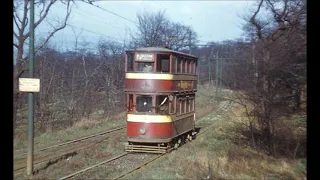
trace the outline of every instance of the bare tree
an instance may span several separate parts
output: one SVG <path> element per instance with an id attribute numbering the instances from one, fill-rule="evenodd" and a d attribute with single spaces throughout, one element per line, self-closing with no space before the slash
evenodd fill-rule
<path id="1" fill-rule="evenodd" d="M 188 47 L 192 46 L 196 43 L 197 35 L 191 27 L 170 21 L 165 15 L 165 12 L 159 12 L 151 14 L 145 12 L 141 14 L 137 14 L 138 23 L 137 26 L 137 34 L 131 35 L 134 43 L 136 47 L 149 47 L 153 46 L 162 47 L 167 47 L 171 49 L 178 50 L 183 50 L 188 49 Z"/>
<path id="2" fill-rule="evenodd" d="M 14 29 L 13 36 L 14 34 L 14 41 L 13 46 L 16 50 L 17 54 L 16 56 L 13 80 L 14 82 L 14 118 L 13 120 L 15 125 L 17 104 L 19 99 L 19 93 L 17 89 L 18 78 L 27 70 L 26 63 L 29 56 L 24 56 L 24 53 L 26 41 L 29 38 L 30 34 L 28 27 L 29 22 L 28 18 L 29 6 L 29 0 L 14 0 L 14 16 L 13 14 Z M 35 7 L 40 9 L 39 18 L 35 18 L 34 28 L 37 28 L 41 24 L 42 24 L 47 17 L 51 8 L 55 3 L 59 2 L 58 0 L 39 0 L 35 2 Z M 66 4 L 66 14 L 64 20 L 59 24 L 52 27 L 53 28 L 48 35 L 40 45 L 34 50 L 36 54 L 40 49 L 44 47 L 45 45 L 54 34 L 59 31 L 66 27 L 67 21 L 71 12 L 71 0 L 61 0 L 62 3 Z"/>
<path id="3" fill-rule="evenodd" d="M 245 114 L 248 119 L 248 123 L 244 126 L 250 130 L 249 137 L 251 140 L 252 146 L 257 147 L 266 146 L 265 150 L 271 154 L 276 154 L 279 152 L 289 152 L 291 144 L 296 143 L 295 148 L 301 145 L 299 141 L 293 142 L 280 130 L 283 122 L 280 118 L 290 115 L 303 112 L 302 104 L 302 100 L 306 98 L 302 92 L 306 86 L 306 9 L 304 0 L 291 1 L 289 0 L 278 1 L 266 0 L 262 0 L 257 3 L 256 9 L 245 19 L 247 23 L 243 27 L 251 42 L 235 41 L 227 41 L 220 43 L 209 43 L 207 47 L 198 49 L 196 53 L 198 56 L 203 55 L 208 58 L 199 59 L 200 77 L 200 81 L 204 82 L 208 81 L 209 68 L 208 67 L 209 63 L 214 64 L 209 57 L 211 46 L 215 48 L 214 52 L 219 51 L 219 58 L 227 58 L 222 60 L 223 67 L 222 84 L 226 87 L 236 90 L 232 97 L 227 98 L 241 105 L 245 110 Z M 292 154 L 296 155 L 296 149 L 291 148 Z M 211 74 L 214 74 L 215 68 L 213 68 Z M 263 8 L 267 13 L 262 13 Z M 289 141 L 284 143 L 284 139 Z"/>
<path id="4" fill-rule="evenodd" d="M 305 35 L 305 0 L 293 1 L 285 0 L 281 1 L 261 0 L 258 4 L 256 9 L 249 19 L 247 19 L 248 24 L 244 28 L 250 36 L 254 35 L 253 48 L 251 58 L 253 62 L 248 61 L 243 64 L 239 62 L 238 71 L 243 77 L 235 77 L 238 81 L 242 81 L 241 88 L 246 95 L 241 97 L 254 106 L 247 114 L 254 117 L 259 124 L 262 137 L 266 137 L 266 141 L 268 145 L 268 149 L 271 154 L 276 154 L 275 136 L 276 132 L 276 120 L 287 113 L 291 113 L 289 109 L 292 100 L 295 101 L 296 109 L 300 109 L 300 95 L 301 89 L 306 85 L 306 66 L 306 60 L 304 55 L 306 50 Z M 267 19 L 260 15 L 262 7 L 272 16 Z"/>

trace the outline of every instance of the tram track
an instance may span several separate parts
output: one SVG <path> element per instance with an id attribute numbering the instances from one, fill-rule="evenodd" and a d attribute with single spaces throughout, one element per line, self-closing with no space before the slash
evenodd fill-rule
<path id="1" fill-rule="evenodd" d="M 99 166 L 103 164 L 109 163 L 113 161 L 117 160 L 126 156 L 130 154 L 135 154 L 132 152 L 127 152 L 106 160 L 97 164 L 93 165 L 78 171 L 63 177 L 58 179 L 61 180 L 68 179 L 85 172 Z M 169 151 L 169 152 L 163 154 L 157 155 L 149 160 L 139 165 L 115 178 L 113 179 L 118 179 L 123 177 L 139 169 L 144 166 L 145 166 L 158 159 L 170 153 L 173 149 L 171 148 Z M 231 102 L 226 102 L 224 101 L 222 106 L 220 106 L 214 114 L 217 115 L 221 113 L 221 111 L 226 111 L 226 108 L 231 106 Z M 206 132 L 214 126 L 214 124 L 211 125 L 205 128 L 195 135 L 195 137 L 197 137 L 202 134 Z M 201 120 L 195 121 L 198 122 L 202 121 L 203 117 Z M 192 141 L 186 144 L 186 145 L 193 142 L 195 141 Z"/>
<path id="2" fill-rule="evenodd" d="M 100 143 L 104 141 L 108 138 L 107 134 L 124 129 L 127 126 L 123 126 L 121 127 L 120 127 L 105 131 L 88 136 L 69 141 L 59 144 L 37 150 L 38 153 L 43 151 L 47 151 L 51 149 L 68 145 L 73 145 L 69 148 L 65 149 L 60 149 L 51 153 L 47 154 L 43 156 L 39 155 L 40 156 L 35 157 L 35 162 L 32 164 L 36 166 L 47 162 L 48 163 L 61 159 L 68 158 L 66 157 L 72 156 L 78 153 L 79 151 L 91 148 L 95 145 Z M 19 174 L 18 172 L 26 168 L 26 166 L 25 159 L 20 158 L 16 159 L 15 158 L 14 168 L 14 172 Z M 92 140 L 93 138 L 93 142 L 89 142 L 88 146 L 83 147 L 84 140 Z M 94 139 L 102 136 L 104 137 L 94 141 Z M 20 155 L 24 155 L 26 154 L 22 154 Z"/>
<path id="3" fill-rule="evenodd" d="M 120 126 L 120 127 L 105 131 L 101 132 L 91 135 L 76 139 L 65 142 L 58 144 L 43 148 L 39 149 L 34 151 L 34 153 L 45 151 L 50 149 L 59 147 L 73 143 L 85 140 L 96 137 L 102 135 L 106 134 L 126 128 L 126 126 Z M 27 155 L 27 153 L 21 153 L 23 154 L 19 154 L 13 157 L 16 159 L 17 158 L 21 158 Z"/>
<path id="4" fill-rule="evenodd" d="M 154 161 L 159 159 L 170 153 L 169 151 L 168 153 L 162 154 L 155 157 L 150 160 L 145 162 L 134 168 L 124 173 L 119 176 L 118 175 L 115 179 L 114 177 L 113 180 L 116 180 L 121 178 L 129 174 L 130 174 L 135 171 L 149 164 Z M 198 133 L 196 134 L 196 138 L 197 137 L 206 132 L 214 126 L 214 124 L 213 124 L 208 127 L 207 127 Z M 229 104 L 224 104 L 223 106 L 219 108 L 215 114 L 218 114 L 224 109 L 231 106 L 231 102 L 227 103 Z M 193 143 L 195 141 L 191 141 L 184 145 L 188 145 Z M 179 150 L 179 149 L 180 148 L 176 149 Z"/>

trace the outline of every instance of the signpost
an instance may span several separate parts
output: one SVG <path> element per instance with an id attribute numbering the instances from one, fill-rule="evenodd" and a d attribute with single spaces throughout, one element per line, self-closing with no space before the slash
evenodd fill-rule
<path id="1" fill-rule="evenodd" d="M 40 79 L 30 78 L 19 78 L 19 91 L 22 92 L 30 92 L 28 93 L 35 92 L 39 92 L 40 90 Z"/>
<path id="2" fill-rule="evenodd" d="M 28 91 L 28 142 L 27 163 L 27 176 L 32 177 L 33 173 L 33 151 L 34 145 L 33 138 L 34 133 L 33 131 L 34 123 L 33 125 L 34 119 L 34 92 L 39 92 L 40 88 L 40 85 L 39 80 L 31 79 L 20 79 L 19 82 L 19 89 L 26 91 Z M 29 48 L 29 57 L 28 61 L 29 69 L 28 68 L 29 74 L 29 78 L 33 78 L 34 74 L 34 0 L 30 0 L 30 22 L 29 29 L 30 27 Z M 21 87 L 20 85 L 21 82 Z"/>

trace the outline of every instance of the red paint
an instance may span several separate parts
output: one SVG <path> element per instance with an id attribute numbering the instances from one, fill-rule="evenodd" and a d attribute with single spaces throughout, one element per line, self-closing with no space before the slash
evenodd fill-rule
<path id="1" fill-rule="evenodd" d="M 125 82 L 125 89 L 129 90 L 151 91 L 149 92 L 158 91 L 169 91 L 173 89 L 173 81 L 169 80 L 142 80 L 130 79 L 126 79 Z"/>
<path id="2" fill-rule="evenodd" d="M 196 81 L 188 80 L 184 81 L 178 80 L 145 80 L 129 79 L 125 79 L 125 91 L 135 91 L 152 92 L 171 91 L 188 90 L 192 91 L 192 90 L 196 89 Z"/>
<path id="3" fill-rule="evenodd" d="M 171 123 L 151 123 L 133 122 L 127 122 L 127 136 L 132 138 L 137 137 L 157 138 L 169 138 L 173 136 L 173 124 Z M 139 132 L 140 128 L 145 128 L 146 132 L 143 136 Z"/>

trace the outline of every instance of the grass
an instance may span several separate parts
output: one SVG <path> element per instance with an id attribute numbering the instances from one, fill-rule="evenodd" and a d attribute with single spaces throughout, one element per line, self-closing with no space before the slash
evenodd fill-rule
<path id="1" fill-rule="evenodd" d="M 120 126 L 125 125 L 124 114 L 120 115 L 122 116 L 118 115 L 117 119 L 83 119 L 75 123 L 73 126 L 63 130 L 55 131 L 48 131 L 44 133 L 36 135 L 34 139 L 35 149 L 41 148 L 67 141 L 86 136 L 103 131 L 114 128 Z M 14 139 L 14 153 L 21 153 L 25 151 L 27 146 L 26 136 L 26 132 L 22 133 L 20 132 L 19 136 Z M 18 127 L 26 129 L 28 128 L 25 125 L 24 127 Z"/>
<path id="2" fill-rule="evenodd" d="M 233 131 L 233 123 L 239 119 L 233 117 L 237 116 L 229 111 L 229 116 L 223 116 L 215 121 L 211 121 L 214 125 L 211 131 L 207 131 L 204 135 L 200 136 L 193 142 L 185 145 L 160 160 L 154 162 L 147 166 L 123 178 L 125 179 L 302 179 L 306 178 L 306 158 L 297 159 L 285 158 L 284 157 L 276 158 L 257 151 L 244 144 L 239 145 L 234 143 L 234 139 L 239 138 L 239 134 Z M 208 122 L 211 117 L 210 116 L 203 121 Z M 239 109 L 235 112 L 240 112 Z"/>

